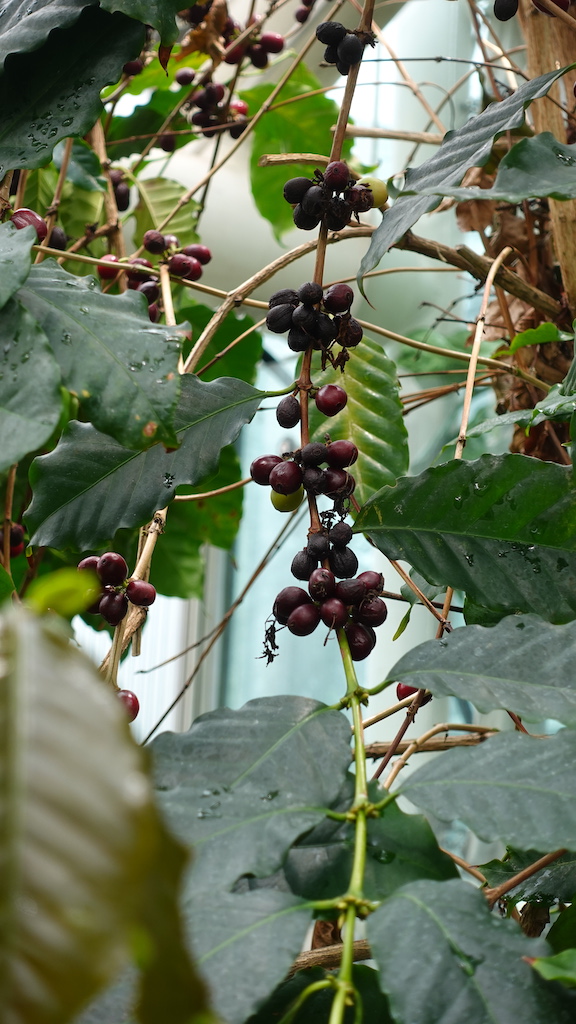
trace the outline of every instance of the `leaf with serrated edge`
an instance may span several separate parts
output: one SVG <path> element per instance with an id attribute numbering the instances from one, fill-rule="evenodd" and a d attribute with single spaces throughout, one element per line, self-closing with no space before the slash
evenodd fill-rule
<path id="1" fill-rule="evenodd" d="M 447 751 L 412 774 L 399 791 L 419 807 L 443 820 L 461 819 L 476 835 L 487 841 L 501 839 L 511 846 L 527 849 L 533 847 L 536 821 L 539 845 L 546 849 L 564 848 L 576 850 L 576 816 L 574 812 L 574 794 L 576 783 L 576 734 L 570 730 L 564 730 L 553 737 L 542 739 L 519 733 L 500 734 L 487 739 L 477 747 Z"/>
<path id="2" fill-rule="evenodd" d="M 101 115 L 103 108 L 100 98 L 101 88 L 119 78 L 124 63 L 139 54 L 145 39 L 144 26 L 120 14 L 111 15 L 99 7 L 90 7 L 84 4 L 84 9 L 72 24 L 51 30 L 50 38 L 34 51 L 34 60 L 25 52 L 12 54 L 5 62 L 4 73 L 0 78 L 0 106 L 3 112 L 0 128 L 0 177 L 10 168 L 33 168 L 42 166 L 49 161 L 53 148 L 60 140 L 70 136 L 83 136 Z M 35 8 L 32 20 L 42 24 L 39 11 Z"/>
<path id="3" fill-rule="evenodd" d="M 310 405 L 310 427 L 313 440 L 323 441 L 325 433 L 329 433 L 331 440 L 346 439 L 353 441 L 359 449 L 358 460 L 349 469 L 356 482 L 355 497 L 362 504 L 386 483 L 393 484 L 398 476 L 407 471 L 409 459 L 406 428 L 398 395 L 398 384 L 395 365 L 386 355 L 382 346 L 364 337 L 359 347 L 353 349 L 344 374 L 329 367 L 324 373 L 312 372 L 315 384 L 335 383 L 344 388 L 348 396 L 346 407 L 335 417 L 326 418 L 318 412 L 313 401 Z"/>
<path id="4" fill-rule="evenodd" d="M 446 584 L 465 591 L 471 600 L 499 612 L 501 617 L 512 612 L 534 612 L 557 624 L 576 618 L 576 492 L 569 468 L 514 454 L 499 456 L 487 455 L 473 461 L 452 461 L 416 476 L 401 478 L 394 487 L 383 488 L 360 510 L 354 530 L 367 533 L 388 557 L 406 560 L 431 583 Z"/>
<path id="5" fill-rule="evenodd" d="M 150 520 L 155 511 L 172 501 L 178 486 L 196 483 L 216 469 L 221 449 L 235 440 L 242 426 L 252 418 L 264 394 L 241 381 L 223 378 L 206 384 L 189 374 L 182 377 L 182 393 L 175 415 L 175 432 L 182 447 L 171 453 L 157 445 L 144 452 L 127 449 L 91 426 L 71 421 L 54 451 L 35 460 L 31 469 L 33 499 L 25 515 L 32 535 L 31 543 L 45 546 L 72 547 L 79 551 L 94 549 L 113 537 L 117 529 L 137 527 Z"/>
<path id="6" fill-rule="evenodd" d="M 0 313 L 0 333 L 4 342 L 0 359 L 0 434 L 2 441 L 0 452 L 0 472 L 4 472 L 13 464 L 18 462 L 27 454 L 41 447 L 52 434 L 60 418 L 62 403 L 60 384 L 60 371 L 45 334 L 37 322 L 16 299 L 11 299 Z"/>
<path id="7" fill-rule="evenodd" d="M 13 608 L 0 621 L 1 684 L 1 741 L 2 869 L 0 873 L 0 908 L 2 919 L 11 923 L 2 933 L 2 961 L 10 983 L 3 996 L 3 1014 L 15 1024 L 50 1024 L 67 1019 L 127 961 L 131 928 L 135 925 L 143 882 L 153 856 L 156 837 L 150 785 L 144 771 L 142 753 L 130 739 L 122 705 L 109 692 L 93 666 L 77 650 L 59 624 L 38 620 L 20 608 Z"/>
<path id="8" fill-rule="evenodd" d="M 127 447 L 143 448 L 158 440 L 175 447 L 177 442 L 172 423 L 182 380 L 177 372 L 180 348 L 177 328 L 150 323 L 145 296 L 130 289 L 117 296 L 101 292 L 93 277 L 74 277 L 50 259 L 32 269 L 19 298 L 44 329 L 62 371 L 63 383 L 77 396 L 84 414 L 98 430 L 111 435 Z"/>
<path id="9" fill-rule="evenodd" d="M 471 702 L 482 714 L 497 709 L 511 709 L 529 722 L 538 722 L 550 717 L 576 729 L 576 680 L 574 676 L 574 664 L 576 660 L 576 623 L 554 626 L 533 615 L 507 617 L 495 626 L 488 628 L 476 625 L 457 629 L 440 640 L 432 640 L 420 644 L 400 659 L 387 675 L 389 681 L 406 683 L 420 689 L 428 689 L 436 696 L 454 696 Z"/>
<path id="10" fill-rule="evenodd" d="M 516 1020 L 526 1024 L 571 1024 L 574 1006 L 570 998 L 541 982 L 523 958 L 545 953 L 546 942 L 525 937 L 514 922 L 500 919 L 490 912 L 483 894 L 461 879 L 440 883 L 429 881 L 415 882 L 398 891 L 368 918 L 366 927 L 372 953 L 380 969 L 380 985 L 389 998 L 393 1020 L 418 1024 L 506 1024 Z"/>
<path id="11" fill-rule="evenodd" d="M 32 262 L 31 248 L 37 241 L 37 236 L 34 227 L 30 226 L 18 230 L 10 220 L 0 225 L 0 310 L 4 307 L 8 301 L 24 283 L 29 273 Z"/>
<path id="12" fill-rule="evenodd" d="M 545 95 L 556 80 L 570 68 L 564 68 L 546 74 L 525 83 L 513 94 L 500 102 L 491 104 L 480 114 L 470 119 L 463 127 L 447 134 L 442 144 L 434 155 L 418 167 L 407 171 L 403 193 L 384 214 L 382 222 L 373 234 L 369 248 L 362 261 L 358 275 L 359 281 L 379 263 L 384 253 L 409 230 L 423 214 L 436 207 L 440 201 L 438 196 L 420 195 L 423 190 L 459 184 L 468 168 L 473 165 L 480 166 L 486 162 L 494 140 L 506 131 L 520 127 L 524 121 L 524 110 L 533 100 Z"/>

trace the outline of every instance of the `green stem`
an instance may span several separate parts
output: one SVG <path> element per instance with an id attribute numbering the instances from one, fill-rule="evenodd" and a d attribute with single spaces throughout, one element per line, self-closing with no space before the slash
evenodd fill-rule
<path id="1" fill-rule="evenodd" d="M 333 1001 L 329 1020 L 329 1024 L 342 1024 L 347 1004 L 353 991 L 352 978 L 354 931 L 356 914 L 354 905 L 350 905 L 347 909 L 346 913 L 342 955 L 339 972 L 336 981 L 338 987 Z"/>
<path id="2" fill-rule="evenodd" d="M 333 983 L 331 979 L 325 979 L 311 984 L 298 996 L 287 1012 L 280 1020 L 278 1024 L 291 1024 L 291 1022 L 306 1000 L 315 992 L 332 986 Z"/>

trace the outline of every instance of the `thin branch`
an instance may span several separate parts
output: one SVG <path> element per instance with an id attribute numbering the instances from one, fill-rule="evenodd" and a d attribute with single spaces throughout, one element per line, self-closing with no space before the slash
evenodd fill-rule
<path id="1" fill-rule="evenodd" d="M 425 753 L 440 752 L 458 747 L 476 746 L 491 736 L 496 734 L 498 730 L 476 726 L 475 732 L 462 736 L 448 736 L 443 739 L 433 739 L 420 743 L 414 753 Z M 366 755 L 375 760 L 385 755 L 391 746 L 391 741 L 373 743 L 366 746 Z M 406 740 L 397 744 L 396 753 L 403 754 L 413 745 L 413 741 Z M 397 711 L 399 707 L 404 707 L 411 702 L 411 698 L 407 698 L 400 704 L 389 710 Z M 364 724 L 372 725 L 372 718 Z M 375 715 L 375 720 L 380 717 Z"/>
<path id="2" fill-rule="evenodd" d="M 427 731 L 420 737 L 410 742 L 401 757 L 394 765 L 383 784 L 385 789 L 389 789 L 395 779 L 408 762 L 411 756 L 420 749 L 437 735 L 454 731 L 474 734 L 474 744 L 480 742 L 479 735 L 484 739 L 487 735 L 491 735 L 496 731 L 488 727 L 479 727 L 474 725 L 455 723 L 443 723 L 436 725 Z"/>
<path id="3" fill-rule="evenodd" d="M 342 943 L 336 945 L 323 947 L 302 953 L 294 962 L 288 973 L 287 977 L 291 977 L 299 971 L 316 966 L 324 967 L 328 970 L 336 968 L 340 965 L 342 953 Z M 354 962 L 366 961 L 373 957 L 367 940 L 356 940 L 353 945 L 353 956 Z"/>
<path id="4" fill-rule="evenodd" d="M 248 477 L 228 485 L 206 492 L 195 494 L 191 494 L 175 495 L 174 502 L 189 502 L 198 501 L 211 498 L 243 487 L 252 482 L 252 478 Z"/>
<path id="5" fill-rule="evenodd" d="M 66 178 L 74 140 L 71 136 L 66 141 L 63 153 L 62 161 L 52 201 L 44 217 L 47 228 L 47 238 L 49 239 L 56 219 Z M 38 251 L 34 262 L 37 264 L 43 261 L 44 257 L 43 253 Z"/>
<path id="6" fill-rule="evenodd" d="M 549 865 L 557 860 L 567 852 L 566 848 L 561 848 L 540 858 L 532 864 L 496 887 L 484 889 L 484 894 L 488 901 L 491 908 L 499 899 L 518 885 Z"/>

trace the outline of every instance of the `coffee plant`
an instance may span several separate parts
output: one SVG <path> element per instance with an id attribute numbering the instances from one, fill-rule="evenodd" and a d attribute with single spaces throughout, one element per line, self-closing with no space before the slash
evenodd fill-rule
<path id="1" fill-rule="evenodd" d="M 477 47 L 471 61 L 452 51 L 429 59 L 463 67 L 463 77 L 432 101 L 410 72 L 411 42 L 396 56 L 382 31 L 400 7 L 415 39 L 422 4 L 345 3 L 212 0 L 185 8 L 170 0 L 5 0 L 0 13 L 0 331 L 1 523 L 0 537 L 1 1019 L 12 1024 L 308 1024 L 571 1024 L 576 1014 L 576 487 L 574 477 L 576 273 L 576 6 L 568 0 L 462 0 Z M 121 658 L 154 623 L 156 594 L 197 598 L 202 543 L 232 548 L 247 486 L 278 512 L 279 543 L 289 522 L 298 537 L 290 568 L 266 597 L 268 619 L 253 624 L 252 655 L 274 666 L 289 632 L 302 696 L 268 696 L 203 715 L 183 734 L 162 732 L 143 751 L 128 732 L 140 700 L 117 681 Z M 207 195 L 240 153 L 248 154 L 255 216 L 297 241 L 247 279 L 216 288 L 212 276 L 238 226 L 223 213 L 216 238 L 204 231 Z M 399 133 L 376 127 L 374 138 L 399 138 L 414 147 L 405 167 L 366 167 L 356 153 L 350 110 L 363 70 L 394 66 L 425 117 Z M 423 269 L 437 266 L 457 274 L 471 294 L 428 312 L 434 334 L 392 330 L 377 289 L 387 273 L 412 270 L 411 296 L 419 301 Z M 445 428 L 429 463 L 409 474 L 405 417 L 414 408 L 433 410 L 457 395 L 459 426 Z M 260 409 L 271 408 L 295 445 L 279 452 L 260 430 L 261 450 L 243 477 L 234 443 Z M 263 335 L 284 346 L 291 383 L 275 392 L 255 387 Z M 70 623 L 76 614 L 110 635 L 110 649 L 99 670 L 78 650 Z M 340 675 L 325 671 L 323 703 L 310 697 L 309 644 L 339 652 Z M 384 653 L 381 628 L 400 601 L 406 653 Z M 452 839 L 457 831 L 498 846 L 487 864 L 470 863 Z M 460 229 L 474 234 L 474 248 L 433 237 L 454 212 Z M 365 686 L 362 665 L 376 650 L 388 666 L 377 686 Z M 273 544 L 215 632 L 214 643 L 271 558 Z M 451 123 L 455 94 L 475 84 L 472 115 Z M 183 146 L 200 175 L 193 185 L 178 180 Z M 416 605 L 437 633 L 423 642 L 411 615 Z M 360 571 L 360 534 L 371 544 L 374 566 Z M 349 272 L 333 279 L 332 253 L 346 252 Z M 373 726 L 390 718 L 390 739 L 372 743 Z M 390 265 L 398 251 L 414 254 L 410 269 Z M 481 390 L 493 398 L 489 417 L 474 399 Z M 382 111 L 393 85 L 373 85 Z M 238 175 L 234 202 L 248 204 Z M 414 395 L 398 386 L 420 375 Z M 467 711 L 446 722 L 446 706 Z"/>

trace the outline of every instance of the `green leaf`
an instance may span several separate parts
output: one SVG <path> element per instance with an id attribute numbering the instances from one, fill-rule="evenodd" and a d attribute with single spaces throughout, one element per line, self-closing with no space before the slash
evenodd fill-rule
<path id="1" fill-rule="evenodd" d="M 60 547 L 70 546 L 80 551 L 94 549 L 112 538 L 118 529 L 138 527 L 149 521 L 156 510 L 163 507 L 173 499 L 177 486 L 195 484 L 216 469 L 221 449 L 236 439 L 241 428 L 254 414 L 264 394 L 244 382 L 223 378 L 206 384 L 191 375 L 183 375 L 180 401 L 175 414 L 175 431 L 181 446 L 177 451 L 167 452 L 158 444 L 144 453 L 124 448 L 111 438 L 98 432 L 90 425 L 71 421 L 53 452 L 36 460 L 31 469 L 33 500 L 26 514 L 33 536 L 31 542 L 38 545 Z"/>
<path id="2" fill-rule="evenodd" d="M 67 171 L 66 178 L 79 188 L 89 191 L 102 191 L 106 189 L 106 180 L 102 175 L 102 171 L 99 159 L 91 148 L 82 139 L 76 139 L 73 143 Z M 60 172 L 66 144 L 62 142 L 57 145 L 54 150 L 53 160 L 56 167 Z"/>
<path id="3" fill-rule="evenodd" d="M 576 949 L 568 949 L 554 956 L 536 958 L 532 963 L 532 967 L 545 979 L 549 981 L 556 981 L 570 988 L 576 988 Z"/>
<path id="4" fill-rule="evenodd" d="M 572 905 L 564 908 L 557 916 L 546 937 L 549 944 L 555 952 L 560 952 L 566 949 L 576 947 L 576 903 L 572 903 Z M 576 892 L 576 885 L 572 892 L 572 900 Z"/>
<path id="5" fill-rule="evenodd" d="M 201 895 L 209 891 L 214 905 L 219 891 L 229 890 L 241 875 L 265 877 L 277 870 L 294 840 L 322 820 L 326 810 L 337 797 L 350 762 L 350 729 L 346 716 L 310 699 L 287 696 L 255 699 L 236 711 L 225 708 L 199 717 L 187 734 L 164 733 L 152 743 L 159 799 L 171 826 L 180 838 L 195 847 L 195 860 L 187 892 Z M 196 919 L 196 929 L 203 932 L 208 923 Z M 315 754 L 320 748 L 324 752 L 320 763 Z"/>
<path id="6" fill-rule="evenodd" d="M 239 345 L 235 346 L 201 375 L 203 381 L 208 381 L 220 376 L 236 377 L 251 384 L 255 384 L 259 361 L 262 355 L 262 340 L 260 332 L 252 331 Z M 249 329 L 255 321 L 249 316 L 231 312 L 218 328 L 203 355 L 198 370 L 205 366 Z M 183 355 L 185 359 L 192 346 L 214 315 L 214 311 L 208 307 L 201 304 L 187 305 L 178 306 L 178 316 L 192 325 L 192 342 L 185 341 L 183 348 Z"/>
<path id="7" fill-rule="evenodd" d="M 99 224 L 104 207 L 104 197 L 101 191 L 90 191 L 74 186 L 67 182 L 64 189 L 58 212 L 58 220 L 68 237 L 76 239 L 83 236 L 86 230 L 86 225 Z M 94 273 L 94 266 L 85 264 L 75 261 L 67 261 L 64 269 L 79 275 L 90 275 Z M 90 255 L 97 257 L 104 254 L 107 250 L 106 241 L 100 237 L 92 241 L 90 245 Z"/>
<path id="8" fill-rule="evenodd" d="M 277 238 L 293 226 L 292 208 L 283 198 L 283 186 L 288 179 L 295 176 L 312 177 L 314 168 L 309 165 L 297 164 L 281 167 L 260 167 L 257 162 L 264 154 L 309 152 L 313 141 L 313 152 L 328 156 L 330 152 L 331 128 L 338 118 L 338 105 L 324 95 L 315 95 L 280 106 L 286 100 L 305 95 L 320 88 L 320 81 L 303 65 L 299 65 L 275 100 L 275 109 L 266 113 L 255 126 L 250 164 L 251 185 L 254 201 L 261 215 L 270 222 Z M 258 110 L 271 93 L 273 85 L 261 84 L 240 94 L 252 110 Z M 348 139 L 344 144 L 342 158 L 346 159 L 353 147 Z"/>
<path id="9" fill-rule="evenodd" d="M 29 273 L 32 262 L 31 248 L 37 241 L 35 229 L 31 226 L 17 230 L 12 221 L 0 224 L 0 310 L 4 307 L 8 301 L 25 281 Z"/>
<path id="10" fill-rule="evenodd" d="M 526 938 L 513 921 L 497 919 L 490 911 L 482 894 L 461 879 L 447 882 L 418 881 L 398 891 L 368 918 L 366 927 L 371 949 L 380 971 L 380 985 L 388 996 L 392 1019 L 413 1024 L 454 1024 L 465 1021 L 469 1024 L 506 1024 L 519 1019 L 525 1024 L 568 1024 L 573 1018 L 573 1000 L 537 979 L 523 958 L 544 952 L 545 942 Z"/>
<path id="11" fill-rule="evenodd" d="M 362 504 L 386 483 L 394 484 L 397 477 L 407 470 L 409 457 L 406 431 L 399 397 L 395 365 L 386 355 L 381 345 L 365 337 L 358 348 L 353 349 L 350 360 L 346 364 L 345 375 L 330 368 L 323 373 L 313 371 L 314 384 L 337 383 L 344 387 L 349 397 L 345 408 L 336 416 L 328 420 L 317 411 L 314 402 L 310 406 L 310 430 L 314 440 L 323 440 L 327 431 L 332 440 L 344 438 L 354 441 L 360 453 L 352 471 L 356 482 L 355 498 Z"/>
<path id="12" fill-rule="evenodd" d="M 68 27 L 76 22 L 84 9 L 98 2 L 98 0 L 39 0 L 31 10 L 29 0 L 8 0 L 4 4 L 0 32 L 0 62 L 3 66 L 8 54 L 37 51 L 47 39 L 49 34 L 55 29 Z"/>
<path id="13" fill-rule="evenodd" d="M 547 718 L 555 719 L 572 728 L 576 727 L 576 681 L 574 677 L 574 663 L 576 659 L 576 623 L 557 626 L 551 625 L 534 615 L 508 617 L 492 628 L 476 625 L 457 629 L 440 640 L 431 640 L 418 645 L 401 658 L 388 673 L 388 681 L 401 682 L 430 691 L 437 696 L 454 696 L 471 702 L 482 714 L 497 709 L 511 709 L 529 722 L 540 722 Z"/>
<path id="14" fill-rule="evenodd" d="M 367 858 L 363 892 L 366 898 L 372 900 L 385 899 L 398 888 L 416 879 L 423 878 L 442 880 L 459 876 L 451 859 L 440 850 L 428 822 L 423 816 L 403 813 L 394 803 L 384 809 L 381 817 L 368 819 Z M 354 854 L 354 824 L 342 824 L 327 819 L 318 825 L 290 850 L 284 869 L 288 883 L 293 892 L 308 899 L 325 899 L 334 898 L 347 890 L 352 869 Z M 349 798 L 345 805 L 337 806 L 337 810 L 347 810 L 353 801 Z M 371 793 L 374 800 L 378 799 L 377 793 Z"/>
<path id="15" fill-rule="evenodd" d="M 0 360 L 0 434 L 2 441 L 0 456 L 0 472 L 3 472 L 30 452 L 37 450 L 50 438 L 59 421 L 62 409 L 59 368 L 43 330 L 22 304 L 11 298 L 0 313 L 0 330 L 3 341 Z"/>
<path id="16" fill-rule="evenodd" d="M 29 172 L 26 182 L 23 202 L 25 206 L 38 212 L 44 214 L 52 202 L 59 177 L 54 167 L 51 163 L 46 167 L 40 168 Z M 37 237 L 34 233 L 33 244 L 37 244 Z M 62 195 L 66 194 L 67 189 L 65 183 Z M 57 218 L 60 219 L 60 207 Z"/>
<path id="17" fill-rule="evenodd" d="M 246 1024 L 268 1024 L 279 1021 L 308 986 L 331 977 L 331 974 L 318 967 L 298 972 L 281 984 L 258 1012 Z M 377 971 L 364 965 L 354 964 L 352 968 L 352 983 L 362 1010 L 361 1020 L 368 1024 L 394 1024 L 388 1012 L 387 1002 L 379 988 Z M 289 1024 L 328 1024 L 336 989 L 330 984 L 326 988 L 312 993 L 306 1000 L 291 1020 Z M 344 1012 L 343 1024 L 354 1024 L 358 1020 L 356 1006 L 347 1006 Z"/>
<path id="18" fill-rule="evenodd" d="M 111 159 L 116 161 L 140 152 L 149 138 L 159 130 L 177 102 L 177 94 L 166 88 L 156 88 L 149 99 L 145 98 L 128 116 L 114 116 L 107 132 L 107 148 Z M 190 126 L 181 115 L 176 115 L 170 126 L 174 131 L 187 129 L 187 135 L 174 135 L 175 149 L 185 145 L 195 137 Z M 145 139 L 134 139 L 134 141 L 121 141 L 145 134 Z M 139 85 L 142 79 L 138 76 Z"/>
<path id="19" fill-rule="evenodd" d="M 176 206 L 178 202 L 188 190 L 179 183 L 166 178 L 153 178 L 142 180 L 137 178 L 135 183 L 139 194 L 139 201 L 133 212 L 136 219 L 135 239 L 140 245 L 144 234 L 148 229 L 157 229 Z M 183 246 L 199 241 L 194 225 L 194 212 L 199 205 L 191 199 L 169 222 L 168 231 L 176 234 Z"/>
<path id="20" fill-rule="evenodd" d="M 507 350 L 507 354 L 512 354 L 522 347 L 540 344 L 560 340 L 560 331 L 554 323 L 544 322 L 534 329 L 527 329 L 516 334 Z"/>
<path id="21" fill-rule="evenodd" d="M 10 982 L 3 999 L 3 1012 L 16 1024 L 49 1024 L 67 1019 L 125 964 L 146 878 L 158 836 L 142 754 L 129 737 L 124 710 L 93 667 L 70 642 L 68 634 L 55 623 L 39 621 L 21 609 L 11 608 L 0 622 L 2 767 L 0 792 L 3 862 L 0 887 L 0 911 L 4 923 L 1 946 L 3 967 Z"/>
<path id="22" fill-rule="evenodd" d="M 576 857 L 574 853 L 567 852 L 552 863 L 529 877 L 506 892 L 506 898 L 516 902 L 525 900 L 542 901 L 549 905 L 556 900 L 571 902 L 576 892 Z M 509 847 L 504 858 L 480 865 L 480 869 L 485 876 L 489 886 L 494 887 L 508 881 L 514 876 L 532 865 L 544 855 L 544 851 L 528 850 L 520 851 Z M 576 932 L 571 937 L 576 943 Z M 548 934 L 546 940 L 551 941 Z"/>
<path id="23" fill-rule="evenodd" d="M 51 610 L 67 618 L 84 611 L 102 595 L 101 583 L 95 573 L 82 571 L 72 568 L 63 568 L 55 572 L 38 578 L 33 581 L 26 595 L 26 603 L 41 615 Z"/>
<path id="24" fill-rule="evenodd" d="M 467 121 L 464 126 L 448 134 L 435 154 L 416 168 L 407 170 L 403 192 L 389 210 L 384 213 L 382 222 L 373 234 L 368 251 L 362 261 L 358 276 L 359 281 L 379 263 L 385 252 L 409 230 L 423 214 L 435 208 L 440 200 L 436 195 L 423 194 L 436 189 L 459 184 L 469 166 L 482 166 L 488 158 L 494 140 L 504 133 L 524 125 L 524 109 L 534 100 L 547 94 L 550 88 L 568 69 L 564 68 L 553 71 L 524 83 L 516 92 L 500 102 L 491 104 L 481 113 Z"/>
<path id="25" fill-rule="evenodd" d="M 312 918 L 312 907 L 288 893 L 267 889 L 241 894 L 200 892 L 193 900 L 186 900 L 186 912 L 193 929 L 192 946 L 200 970 L 208 986 L 215 1011 L 226 1024 L 243 1024 L 250 1013 L 254 1012 L 275 986 L 283 980 L 301 949 Z"/>
<path id="26" fill-rule="evenodd" d="M 548 197 L 558 200 L 576 199 L 576 184 L 574 173 L 576 162 L 576 146 L 561 144 L 550 132 L 542 132 L 532 138 L 525 138 L 516 143 L 500 162 L 494 185 L 489 189 L 484 190 L 476 187 L 450 188 L 434 188 L 434 194 L 452 196 L 460 201 L 473 199 L 501 201 L 517 204 L 526 199 Z"/>
<path id="27" fill-rule="evenodd" d="M 418 573 L 412 570 L 409 575 L 416 585 L 429 600 L 433 600 L 444 592 L 445 588 L 439 586 L 431 585 Z M 402 596 L 412 605 L 421 602 L 418 596 L 407 584 L 403 584 L 400 589 Z"/>
<path id="28" fill-rule="evenodd" d="M 175 42 L 178 36 L 178 28 L 175 17 L 176 13 L 182 9 L 180 0 L 100 0 L 101 6 L 106 10 L 113 12 L 120 11 L 125 15 L 152 27 L 158 31 L 163 45 L 169 45 Z"/>
<path id="29" fill-rule="evenodd" d="M 482 839 L 489 841 L 499 838 L 515 848 L 530 849 L 534 841 L 534 822 L 538 822 L 538 843 L 545 849 L 567 848 L 576 851 L 576 819 L 573 796 L 576 779 L 576 734 L 564 729 L 552 738 L 540 739 L 518 733 L 499 734 L 488 739 L 475 748 L 449 750 L 416 771 L 404 782 L 399 791 L 419 807 L 443 820 L 461 819 Z"/>
<path id="30" fill-rule="evenodd" d="M 362 508 L 355 523 L 355 532 L 366 532 L 383 552 L 393 559 L 405 559 L 430 582 L 464 590 L 473 601 L 499 612 L 501 616 L 519 611 L 534 612 L 553 622 L 565 622 L 576 618 L 574 579 L 576 572 L 576 506 L 574 486 L 569 468 L 510 454 L 501 456 L 488 455 L 470 462 L 456 460 L 430 469 L 416 477 L 401 478 L 394 487 L 385 487 Z"/>
<path id="31" fill-rule="evenodd" d="M 142 449 L 157 440 L 170 445 L 177 444 L 172 422 L 180 388 L 180 377 L 177 371 L 179 351 L 178 329 L 150 323 L 146 299 L 142 294 L 131 290 L 116 296 L 101 292 L 93 277 L 79 278 L 70 274 L 50 259 L 34 267 L 19 295 L 24 304 L 37 319 L 46 333 L 62 372 L 63 382 L 77 396 L 83 413 L 96 427 L 129 447 Z"/>
<path id="32" fill-rule="evenodd" d="M 86 7 L 69 27 L 52 29 L 48 38 L 34 53 L 32 61 L 27 52 L 13 53 L 5 60 L 4 74 L 0 79 L 0 103 L 3 113 L 0 135 L 0 177 L 10 168 L 34 168 L 45 164 L 50 158 L 53 148 L 60 140 L 69 136 L 84 136 L 103 111 L 99 93 L 103 86 L 118 79 L 124 63 L 139 53 L 144 41 L 145 31 L 142 25 L 120 14 L 110 15 L 99 7 Z M 34 20 L 38 20 L 40 34 L 46 32 L 44 20 L 35 12 Z"/>

